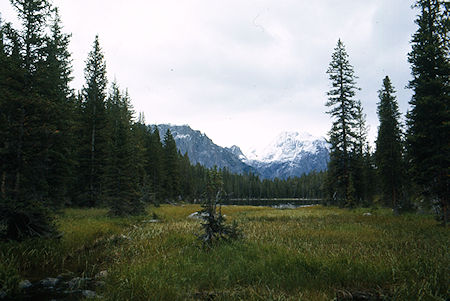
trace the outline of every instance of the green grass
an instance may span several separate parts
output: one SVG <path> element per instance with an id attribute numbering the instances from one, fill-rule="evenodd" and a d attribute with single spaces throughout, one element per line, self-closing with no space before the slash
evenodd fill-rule
<path id="1" fill-rule="evenodd" d="M 382 294 L 396 300 L 444 300 L 450 297 L 449 287 L 450 281 L 449 229 L 438 226 L 432 216 L 414 215 L 395 216 L 387 209 L 371 210 L 372 216 L 363 216 L 369 209 L 346 210 L 322 206 L 284 210 L 261 207 L 227 206 L 222 210 L 229 221 L 236 220 L 245 234 L 242 240 L 217 245 L 210 249 L 204 249 L 195 234 L 201 232 L 198 220 L 186 219 L 189 214 L 200 209 L 198 205 L 173 206 L 165 205 L 158 208 L 148 208 L 149 215 L 130 219 L 107 217 L 107 210 L 66 210 L 58 219 L 59 227 L 65 234 L 60 241 L 28 241 L 20 243 L 0 243 L 0 280 L 5 290 L 14 291 L 16 282 L 22 279 L 38 279 L 70 271 L 77 275 L 91 276 L 102 270 L 108 270 L 106 286 L 97 292 L 109 300 L 206 300 L 210 298 L 217 300 L 332 300 L 338 291 L 359 291 Z M 161 219 L 161 223 L 147 223 L 154 213 Z"/>

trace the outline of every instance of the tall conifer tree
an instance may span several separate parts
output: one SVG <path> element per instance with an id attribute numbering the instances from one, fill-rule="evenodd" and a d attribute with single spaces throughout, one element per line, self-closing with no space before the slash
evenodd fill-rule
<path id="1" fill-rule="evenodd" d="M 102 176 L 105 164 L 107 136 L 105 131 L 106 127 L 106 113 L 105 108 L 107 77 L 106 76 L 106 65 L 103 53 L 100 47 L 98 36 L 96 36 L 94 41 L 93 48 L 89 54 L 86 62 L 85 73 L 86 84 L 83 89 L 82 114 L 81 125 L 83 129 L 81 133 L 80 142 L 81 147 L 80 162 L 80 169 L 79 180 L 82 182 L 77 186 L 82 189 L 79 201 L 79 205 L 91 206 L 95 206 L 99 204 L 103 192 L 102 183 Z"/>
<path id="2" fill-rule="evenodd" d="M 175 141 L 171 133 L 170 129 L 168 129 L 164 137 L 164 141 L 163 145 L 164 151 L 164 169 L 165 173 L 164 184 L 164 189 L 166 197 L 173 200 L 180 194 L 180 176 L 179 157 Z"/>
<path id="3" fill-rule="evenodd" d="M 147 160 L 145 168 L 148 174 L 149 180 L 151 186 L 150 189 L 153 193 L 155 205 L 157 205 L 164 199 L 165 195 L 164 191 L 165 175 L 165 169 L 164 152 L 159 131 L 156 125 L 153 131 L 149 125 L 148 130 L 148 136 L 146 146 L 147 152 Z"/>
<path id="4" fill-rule="evenodd" d="M 49 215 L 48 208 L 53 206 L 60 200 L 50 188 L 52 177 L 55 173 L 55 159 L 61 153 L 60 142 L 57 138 L 62 129 L 52 114 L 53 110 L 62 108 L 46 85 L 48 82 L 45 76 L 51 73 L 51 67 L 48 63 L 51 55 L 49 49 L 52 39 L 47 34 L 46 22 L 49 16 L 50 6 L 46 0 L 37 0 L 25 1 L 17 0 L 11 2 L 18 12 L 19 18 L 22 22 L 22 30 L 17 31 L 7 24 L 1 26 L 2 44 L 1 55 L 2 59 L 0 90 L 0 110 L 5 128 L 1 135 L 3 141 L 0 145 L 2 158 L 1 203 L 1 216 L 7 225 L 7 237 L 17 239 L 29 236 L 45 236 L 55 233 Z"/>
<path id="5" fill-rule="evenodd" d="M 410 102 L 411 108 L 408 114 L 407 148 L 414 178 L 422 194 L 428 199 L 436 202 L 443 211 L 443 224 L 448 221 L 449 216 L 450 176 L 450 149 L 449 145 L 450 137 L 450 69 L 448 36 L 450 31 L 450 23 L 448 19 L 449 5 L 447 1 L 433 0 L 418 0 L 415 5 L 420 11 L 417 21 L 418 31 L 413 35 L 412 48 L 409 57 L 413 78 L 410 82 L 410 87 L 413 91 L 413 96 Z"/>
<path id="6" fill-rule="evenodd" d="M 378 133 L 376 141 L 376 160 L 380 182 L 383 201 L 385 205 L 390 206 L 396 210 L 399 210 L 399 200 L 401 196 L 403 176 L 401 129 L 399 121 L 400 115 L 395 95 L 395 91 L 388 76 L 386 76 L 383 81 L 382 89 L 378 91 L 380 101 L 377 110 L 380 124 L 378 129 Z"/>
<path id="7" fill-rule="evenodd" d="M 356 120 L 355 121 L 355 137 L 352 152 L 351 171 L 352 177 L 352 181 L 355 191 L 355 205 L 360 205 L 363 203 L 367 204 L 371 202 L 368 192 L 368 185 L 372 185 L 368 180 L 369 170 L 366 170 L 371 167 L 366 160 L 369 160 L 369 150 L 367 146 L 367 142 L 368 128 L 366 124 L 366 115 L 363 111 L 361 101 L 357 100 L 355 103 Z"/>
<path id="8" fill-rule="evenodd" d="M 74 161 L 71 159 L 75 148 L 75 140 L 72 133 L 73 119 L 73 92 L 69 85 L 72 78 L 71 74 L 72 70 L 70 55 L 68 48 L 70 39 L 70 35 L 62 33 L 61 19 L 60 19 L 57 8 L 52 9 L 53 17 L 50 27 L 50 35 L 46 39 L 46 44 L 43 50 L 45 53 L 45 59 L 41 64 L 45 66 L 40 70 L 38 82 L 40 90 L 47 100 L 47 124 L 52 125 L 51 131 L 47 134 L 50 146 L 50 150 L 46 159 L 47 163 L 47 176 L 48 180 L 49 198 L 52 206 L 59 207 L 63 206 L 63 200 L 65 199 L 69 182 L 74 165 Z"/>
<path id="9" fill-rule="evenodd" d="M 352 206 L 354 202 L 355 192 L 351 175 L 351 154 L 357 134 L 355 129 L 357 117 L 356 102 L 354 98 L 357 88 L 355 81 L 354 71 L 348 60 L 348 56 L 343 43 L 339 40 L 332 56 L 332 60 L 327 71 L 332 85 L 331 90 L 327 93 L 329 97 L 326 106 L 331 109 L 327 112 L 333 120 L 332 127 L 329 133 L 329 141 L 331 145 L 330 159 L 328 167 L 328 172 L 327 187 L 329 198 L 340 205 L 345 205 Z"/>
<path id="10" fill-rule="evenodd" d="M 112 86 L 110 95 L 106 103 L 107 109 L 107 125 L 108 133 L 107 156 L 104 169 L 104 194 L 107 199 L 113 215 L 118 215 L 139 214 L 144 211 L 144 207 L 140 199 L 139 178 L 139 167 L 135 159 L 138 155 L 136 145 L 133 140 L 132 125 L 132 111 L 128 95 L 125 93 L 121 93 L 115 81 Z"/>

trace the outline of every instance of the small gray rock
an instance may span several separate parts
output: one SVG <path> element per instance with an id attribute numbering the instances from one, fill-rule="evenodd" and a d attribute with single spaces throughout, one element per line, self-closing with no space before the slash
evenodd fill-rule
<path id="1" fill-rule="evenodd" d="M 67 282 L 67 285 L 70 290 L 73 290 L 81 288 L 86 286 L 87 283 L 93 279 L 86 277 L 83 278 L 81 277 L 76 277 Z"/>
<path id="2" fill-rule="evenodd" d="M 131 238 L 130 237 L 123 234 L 120 234 L 119 238 L 120 237 L 122 239 L 127 240 L 131 240 Z"/>
<path id="3" fill-rule="evenodd" d="M 148 223 L 157 223 L 161 221 L 157 219 L 148 219 L 150 220 L 146 220 L 143 222 Z"/>
<path id="4" fill-rule="evenodd" d="M 362 215 L 364 216 L 371 216 L 372 214 L 373 213 L 367 212 Z"/>
<path id="5" fill-rule="evenodd" d="M 195 212 L 191 214 L 187 217 L 189 218 L 194 219 L 201 219 L 205 220 L 208 215 L 208 213 L 204 212 Z"/>
<path id="6" fill-rule="evenodd" d="M 49 277 L 44 279 L 40 282 L 42 286 L 47 287 L 53 287 L 57 285 L 60 280 L 61 279 L 55 278 L 53 278 Z"/>
<path id="7" fill-rule="evenodd" d="M 83 290 L 82 293 L 83 297 L 85 297 L 89 299 L 94 298 L 98 297 L 97 296 L 97 295 L 94 291 L 88 290 Z"/>
<path id="8" fill-rule="evenodd" d="M 68 287 L 72 290 L 78 288 L 80 285 L 82 281 L 82 278 L 78 277 L 76 277 L 67 282 Z"/>
<path id="9" fill-rule="evenodd" d="M 19 289 L 26 289 L 31 287 L 32 285 L 32 283 L 28 280 L 22 280 L 19 284 L 19 286 L 18 284 Z"/>
<path id="10" fill-rule="evenodd" d="M 104 271 L 100 271 L 95 277 L 97 279 L 102 278 L 106 278 L 108 275 L 108 271 L 106 270 L 102 270 Z"/>
<path id="11" fill-rule="evenodd" d="M 0 291 L 0 299 L 5 299 L 7 297 L 7 293 L 3 291 Z"/>

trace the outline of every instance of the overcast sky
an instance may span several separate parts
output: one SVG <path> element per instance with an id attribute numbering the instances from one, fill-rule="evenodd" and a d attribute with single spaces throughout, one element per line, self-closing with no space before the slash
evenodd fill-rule
<path id="1" fill-rule="evenodd" d="M 79 90 L 84 82 L 84 64 L 97 33 L 105 55 L 110 83 L 115 77 L 122 89 L 128 88 L 135 111 L 145 113 L 147 123 L 189 124 L 192 128 L 204 132 L 216 143 L 222 146 L 239 145 L 243 150 L 267 144 L 281 131 L 307 132 L 319 136 L 325 136 L 332 125 L 324 105 L 330 85 L 326 72 L 337 40 L 341 38 L 349 54 L 361 90 L 356 97 L 362 101 L 370 128 L 370 139 L 374 140 L 378 125 L 376 105 L 383 77 L 388 74 L 396 88 L 401 113 L 406 113 L 411 92 L 405 88 L 411 77 L 406 55 L 410 50 L 409 40 L 416 29 L 414 22 L 416 12 L 411 8 L 412 0 L 262 0 L 258 1 L 226 0 L 144 0 L 140 1 L 98 0 L 53 0 L 54 4 L 59 7 L 65 31 L 72 34 L 70 49 L 72 54 L 75 79 L 71 85 Z M 0 4 L 3 19 L 13 22 L 15 13 L 8 1 L 2 0 Z"/>

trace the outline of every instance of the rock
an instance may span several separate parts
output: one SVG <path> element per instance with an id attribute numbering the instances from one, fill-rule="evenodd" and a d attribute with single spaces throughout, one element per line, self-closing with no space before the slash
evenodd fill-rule
<path id="1" fill-rule="evenodd" d="M 105 278 L 108 276 L 108 271 L 106 270 L 102 270 L 104 271 L 100 271 L 95 277 L 96 279 Z"/>
<path id="2" fill-rule="evenodd" d="M 157 219 L 149 219 L 151 220 L 146 220 L 142 222 L 149 223 L 157 223 L 161 221 Z"/>
<path id="3" fill-rule="evenodd" d="M 82 292 L 82 296 L 89 299 L 96 298 L 97 296 L 97 295 L 94 291 L 88 290 L 83 290 Z"/>
<path id="4" fill-rule="evenodd" d="M 286 204 L 281 204 L 272 206 L 273 208 L 280 209 L 294 209 L 298 206 L 296 206 L 292 204 L 288 203 Z"/>
<path id="5" fill-rule="evenodd" d="M 3 291 L 0 291 L 0 299 L 5 299 L 7 297 L 7 293 Z"/>
<path id="6" fill-rule="evenodd" d="M 119 237 L 122 239 L 127 240 L 131 240 L 131 238 L 123 234 L 119 234 L 121 235 Z"/>
<path id="7" fill-rule="evenodd" d="M 22 280 L 19 284 L 19 286 L 18 284 L 19 289 L 27 289 L 31 287 L 32 287 L 32 283 L 28 280 Z"/>
<path id="8" fill-rule="evenodd" d="M 187 217 L 193 219 L 205 219 L 208 215 L 209 214 L 205 212 L 199 213 L 201 212 L 195 212 L 191 214 Z"/>
<path id="9" fill-rule="evenodd" d="M 75 289 L 79 287 L 81 283 L 81 279 L 80 277 L 76 277 L 67 282 L 67 284 L 70 290 L 71 290 Z"/>
<path id="10" fill-rule="evenodd" d="M 367 212 L 362 215 L 364 216 L 371 216 L 372 214 L 373 213 Z"/>
<path id="11" fill-rule="evenodd" d="M 44 279 L 39 283 L 44 287 L 53 287 L 57 285 L 59 283 L 60 279 L 56 278 L 53 278 L 49 277 Z"/>
<path id="12" fill-rule="evenodd" d="M 78 289 L 85 286 L 91 279 L 92 278 L 86 278 L 76 277 L 67 282 L 67 285 L 70 290 L 73 290 Z"/>

